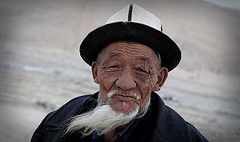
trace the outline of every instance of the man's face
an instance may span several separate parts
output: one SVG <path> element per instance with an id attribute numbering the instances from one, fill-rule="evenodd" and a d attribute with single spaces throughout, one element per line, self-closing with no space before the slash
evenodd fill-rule
<path id="1" fill-rule="evenodd" d="M 129 42 L 125 41 L 115 42 L 107 46 L 101 53 L 97 61 L 92 63 L 92 71 L 95 82 L 99 84 L 100 89 L 99 94 L 103 102 L 111 106 L 112 109 L 118 112 L 129 113 L 133 111 L 138 108 L 142 108 L 149 99 L 151 94 L 151 92 L 160 90 L 160 89 L 167 77 L 167 69 L 163 67 L 160 67 L 158 58 L 153 50 L 146 46 L 138 43 Z M 113 94 L 111 98 L 108 94 L 112 91 Z"/>

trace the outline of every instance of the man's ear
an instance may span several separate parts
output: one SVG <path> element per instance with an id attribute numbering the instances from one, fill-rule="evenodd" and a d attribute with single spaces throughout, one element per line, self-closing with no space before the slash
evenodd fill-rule
<path id="1" fill-rule="evenodd" d="M 91 69 L 92 67 L 92 74 L 94 81 L 94 82 L 99 83 L 98 80 L 98 75 L 97 74 L 98 70 L 98 66 L 96 61 L 92 62 Z"/>
<path id="2" fill-rule="evenodd" d="M 155 83 L 155 87 L 154 91 L 159 91 L 165 82 L 168 76 L 168 69 L 165 67 L 161 67 L 158 73 L 158 80 L 156 84 Z"/>

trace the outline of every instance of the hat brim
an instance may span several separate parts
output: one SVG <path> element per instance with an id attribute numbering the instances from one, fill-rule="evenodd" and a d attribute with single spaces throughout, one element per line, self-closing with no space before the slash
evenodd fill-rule
<path id="1" fill-rule="evenodd" d="M 181 59 L 181 52 L 179 48 L 175 42 L 173 40 L 163 33 L 151 27 L 142 24 L 131 22 L 118 22 L 114 23 L 110 23 L 96 29 L 89 33 L 83 41 L 80 46 L 80 54 L 84 61 L 91 66 L 92 62 L 95 61 L 98 56 L 98 55 L 105 47 L 111 43 L 118 41 L 130 41 L 140 43 L 145 45 L 149 47 L 160 54 L 161 58 L 161 66 L 165 67 L 170 71 L 176 67 L 179 63 Z"/>

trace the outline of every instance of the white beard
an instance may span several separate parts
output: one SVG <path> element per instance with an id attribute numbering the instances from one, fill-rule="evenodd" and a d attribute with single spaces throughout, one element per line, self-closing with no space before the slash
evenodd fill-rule
<path id="1" fill-rule="evenodd" d="M 73 117 L 67 128 L 66 134 L 67 133 L 72 133 L 76 131 L 80 131 L 83 135 L 89 135 L 94 131 L 95 131 L 100 135 L 104 134 L 112 130 L 113 129 L 126 124 L 128 123 L 135 118 L 138 118 L 143 116 L 147 111 L 150 104 L 150 98 L 149 100 L 146 104 L 144 108 L 140 110 L 138 106 L 133 112 L 126 114 L 127 113 L 118 112 L 114 111 L 109 105 L 102 103 L 101 99 L 99 99 L 99 103 L 98 106 L 91 111 L 77 116 Z"/>
<path id="2" fill-rule="evenodd" d="M 94 110 L 77 116 L 73 118 L 67 129 L 67 133 L 72 132 L 79 130 L 80 130 L 83 135 L 89 135 L 94 131 L 95 131 L 100 135 L 104 134 L 117 127 L 128 123 L 130 121 L 137 115 L 138 111 L 138 110 L 133 111 L 132 113 L 128 114 L 117 112 L 116 112 L 108 105 L 98 105 Z"/>

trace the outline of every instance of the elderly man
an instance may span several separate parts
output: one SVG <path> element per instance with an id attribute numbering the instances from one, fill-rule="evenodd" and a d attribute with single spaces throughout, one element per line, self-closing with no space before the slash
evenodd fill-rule
<path id="1" fill-rule="evenodd" d="M 168 76 L 168 72 L 177 66 L 181 58 L 181 53 L 177 45 L 167 35 L 163 34 L 160 20 L 151 13 L 136 5 L 129 5 L 108 19 L 107 24 L 96 29 L 90 33 L 83 41 L 80 46 L 80 54 L 84 61 L 92 67 L 92 73 L 94 81 L 99 85 L 99 92 L 91 95 L 86 95 L 78 97 L 70 101 L 59 109 L 47 115 L 46 117 L 34 133 L 31 142 L 76 142 L 74 141 L 84 142 L 174 142 L 207 141 L 192 125 L 187 122 L 173 110 L 165 105 L 159 96 L 154 92 L 160 90 Z"/>

